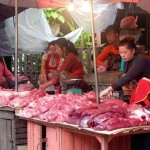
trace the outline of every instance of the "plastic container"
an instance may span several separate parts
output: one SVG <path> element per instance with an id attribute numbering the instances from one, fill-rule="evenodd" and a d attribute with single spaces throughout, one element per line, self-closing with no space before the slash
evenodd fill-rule
<path id="1" fill-rule="evenodd" d="M 81 89 L 73 88 L 72 89 L 68 89 L 67 92 L 71 92 L 73 94 L 82 94 L 82 90 Z"/>

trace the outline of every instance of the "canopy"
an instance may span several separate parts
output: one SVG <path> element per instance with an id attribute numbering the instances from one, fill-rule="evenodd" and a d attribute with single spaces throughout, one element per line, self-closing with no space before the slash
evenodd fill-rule
<path id="1" fill-rule="evenodd" d="M 18 0 L 18 6 L 20 7 L 35 8 L 41 8 L 56 7 L 64 7 L 68 5 L 69 2 L 70 4 L 70 0 Z M 10 6 L 15 6 L 15 0 L 0 0 L 0 3 Z"/>
<path id="2" fill-rule="evenodd" d="M 139 0 L 137 4 L 140 8 L 148 12 L 149 14 L 150 12 L 150 1 L 148 0 Z"/>
<path id="3" fill-rule="evenodd" d="M 138 3 L 138 6 L 145 10 L 149 12 L 150 11 L 149 9 L 150 5 L 148 0 L 93 0 L 94 19 L 95 25 L 95 32 L 99 32 L 101 31 L 109 25 L 114 23 L 118 9 L 123 9 L 123 7 L 120 2 L 127 2 Z M 27 8 L 37 8 L 56 7 L 67 7 L 71 1 L 69 0 L 27 0 L 29 1 L 23 0 L 18 0 L 18 4 L 19 8 L 18 12 L 20 12 Z M 76 7 L 75 10 L 75 11 L 70 12 L 72 16 L 78 25 L 79 26 L 81 27 L 82 26 L 87 32 L 91 33 L 90 18 L 89 20 L 90 11 L 87 11 L 85 12 L 82 6 L 84 6 L 85 0 L 72 0 L 72 1 Z M 1 9 L 0 16 L 0 21 L 13 15 L 14 15 L 14 12 L 12 7 L 10 7 L 9 8 L 9 9 Z M 15 0 L 0 0 L 1 5 L 0 6 L 3 4 L 10 6 L 14 6 L 15 4 Z M 22 7 L 27 7 L 25 8 L 20 8 Z M 11 8 L 11 12 L 10 10 L 10 8 Z"/>
<path id="4" fill-rule="evenodd" d="M 140 7 L 148 12 L 150 12 L 149 8 L 150 6 L 149 0 L 93 0 L 94 20 L 95 28 L 95 32 L 100 32 L 104 29 L 109 25 L 114 23 L 118 9 L 123 9 L 123 5 L 119 2 L 130 2 L 137 3 L 139 7 Z M 66 7 L 69 5 L 70 1 L 71 0 L 27 0 L 29 1 L 23 0 L 18 0 L 18 4 L 19 8 L 18 12 L 20 12 L 27 8 L 36 8 L 55 7 Z M 75 10 L 75 11 L 70 12 L 71 15 L 74 19 L 78 25 L 79 27 L 83 27 L 87 32 L 91 33 L 91 28 L 89 16 L 90 16 L 90 10 L 86 11 L 88 10 L 85 11 L 82 6 L 84 6 L 85 0 L 72 0 L 72 1 L 76 7 Z M 1 9 L 0 16 L 0 21 L 13 15 L 14 15 L 14 12 L 12 7 L 7 8 L 9 9 Z M 10 6 L 14 6 L 15 4 L 15 0 L 0 0 L 0 7 L 3 4 Z M 27 7 L 25 8 L 20 8 L 22 7 Z"/>
<path id="5" fill-rule="evenodd" d="M 18 0 L 18 6 L 20 7 L 35 8 L 40 8 L 55 7 L 65 7 L 71 2 L 79 3 L 81 6 L 83 0 Z M 137 2 L 141 0 L 94 0 L 93 0 L 93 4 L 96 1 L 99 3 L 103 2 L 102 1 L 106 3 L 109 2 L 109 3 L 112 2 Z M 15 0 L 0 0 L 0 3 L 10 6 L 15 6 Z"/>
<path id="6" fill-rule="evenodd" d="M 7 6 L 0 3 L 0 22 L 4 21 L 6 19 L 15 15 L 15 8 L 13 7 Z M 18 13 L 19 13 L 25 10 L 26 9 L 28 8 L 24 8 L 20 7 L 18 9 Z"/>
<path id="7" fill-rule="evenodd" d="M 26 53 L 40 53 L 44 51 L 47 47 L 48 43 L 49 42 L 57 38 L 55 37 L 54 37 L 48 24 L 42 9 L 35 9 L 32 8 L 28 9 L 24 10 L 26 11 L 20 13 L 18 16 L 18 48 L 19 52 Z M 94 13 L 95 31 L 98 32 L 102 31 L 105 27 L 114 22 L 117 12 L 118 8 L 121 8 L 121 3 L 113 3 L 109 0 L 107 0 L 107 4 L 104 0 L 101 0 L 101 4 L 99 0 L 95 0 L 93 4 L 94 8 Z M 9 55 L 13 53 L 14 53 L 15 45 L 15 19 L 12 17 L 4 21 L 5 26 L 2 31 L 1 29 L 0 36 L 1 36 L 0 41 L 0 56 Z M 89 18 L 90 14 L 90 10 L 86 11 L 86 12 L 81 9 L 83 8 L 79 6 L 79 1 L 75 0 L 76 11 L 72 12 L 71 13 L 71 14 L 80 28 L 66 36 L 68 38 L 72 41 L 74 42 L 77 40 L 81 33 L 83 29 L 90 33 L 91 33 L 91 21 Z M 11 0 L 9 5 L 11 5 L 13 1 L 12 2 Z M 84 5 L 84 0 L 83 3 Z M 81 3 L 82 0 L 80 2 Z"/>
<path id="8" fill-rule="evenodd" d="M 93 1 L 93 5 L 94 23 L 95 33 L 103 31 L 108 25 L 113 24 L 116 18 L 116 17 L 118 10 L 118 9 L 122 9 L 124 8 L 122 3 L 118 2 L 113 2 L 109 0 L 101 0 L 101 3 L 100 0 L 95 0 Z M 84 29 L 86 31 L 90 33 L 91 33 L 91 25 L 90 21 L 91 21 L 89 18 L 90 14 L 90 10 L 86 10 L 83 8 L 86 3 L 86 1 L 83 2 L 83 7 L 76 6 L 75 9 L 75 11 L 71 11 L 70 13 L 71 15 L 78 25 L 80 27 L 82 26 Z"/>
<path id="9" fill-rule="evenodd" d="M 26 9 L 27 8 L 40 8 L 55 7 L 64 7 L 68 6 L 71 1 L 74 3 L 79 5 L 80 6 L 82 5 L 82 1 L 85 1 L 83 0 L 18 0 L 18 5 L 19 7 L 18 12 L 20 12 Z M 15 0 L 0 0 L 0 21 L 2 21 L 12 16 L 14 16 L 15 12 L 13 7 L 9 7 L 11 6 L 15 6 Z M 101 4 L 105 2 L 105 3 L 128 2 L 132 2 L 136 3 L 139 2 L 139 5 L 142 5 L 142 7 L 144 10 L 143 5 L 144 4 L 144 7 L 148 7 L 146 9 L 148 8 L 150 4 L 149 5 L 148 0 L 98 0 L 93 0 L 93 4 L 95 4 L 95 6 Z M 146 1 L 145 5 L 144 3 Z M 140 4 L 142 2 L 143 4 Z"/>

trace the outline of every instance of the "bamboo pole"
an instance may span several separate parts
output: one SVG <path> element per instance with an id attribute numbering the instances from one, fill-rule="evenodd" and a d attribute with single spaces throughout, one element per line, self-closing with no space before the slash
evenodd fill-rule
<path id="1" fill-rule="evenodd" d="M 18 91 L 18 0 L 15 0 L 15 69 L 14 67 L 15 71 L 15 90 Z"/>
<path id="2" fill-rule="evenodd" d="M 94 22 L 93 7 L 92 0 L 89 0 L 90 4 L 90 14 L 91 24 L 92 34 L 92 38 L 93 52 L 94 65 L 94 69 L 95 83 L 96 98 L 97 103 L 99 104 L 99 96 L 98 81 L 97 72 L 96 57 L 96 52 L 95 39 L 95 35 Z"/>

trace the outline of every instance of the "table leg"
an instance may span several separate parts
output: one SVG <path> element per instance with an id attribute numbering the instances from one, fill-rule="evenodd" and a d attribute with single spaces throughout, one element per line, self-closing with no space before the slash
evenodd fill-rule
<path id="1" fill-rule="evenodd" d="M 101 143 L 101 150 L 108 150 L 109 138 L 107 135 L 98 135 L 96 136 L 97 140 Z"/>

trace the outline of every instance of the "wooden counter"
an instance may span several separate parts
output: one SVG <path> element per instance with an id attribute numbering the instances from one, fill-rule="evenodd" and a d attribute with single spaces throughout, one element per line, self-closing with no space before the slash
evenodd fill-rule
<path id="1" fill-rule="evenodd" d="M 42 141 L 43 141 L 41 137 L 41 127 L 42 125 L 46 126 L 46 139 L 43 140 L 46 141 L 46 150 L 98 150 L 130 150 L 130 135 L 134 134 L 145 133 L 150 132 L 150 126 L 144 126 L 128 128 L 124 128 L 111 131 L 94 131 L 93 129 L 87 128 L 79 128 L 78 126 L 70 124 L 64 123 L 50 122 L 50 123 L 36 119 L 32 119 L 22 118 L 28 120 L 28 150 L 35 150 L 36 146 L 40 150 L 41 150 Z"/>

